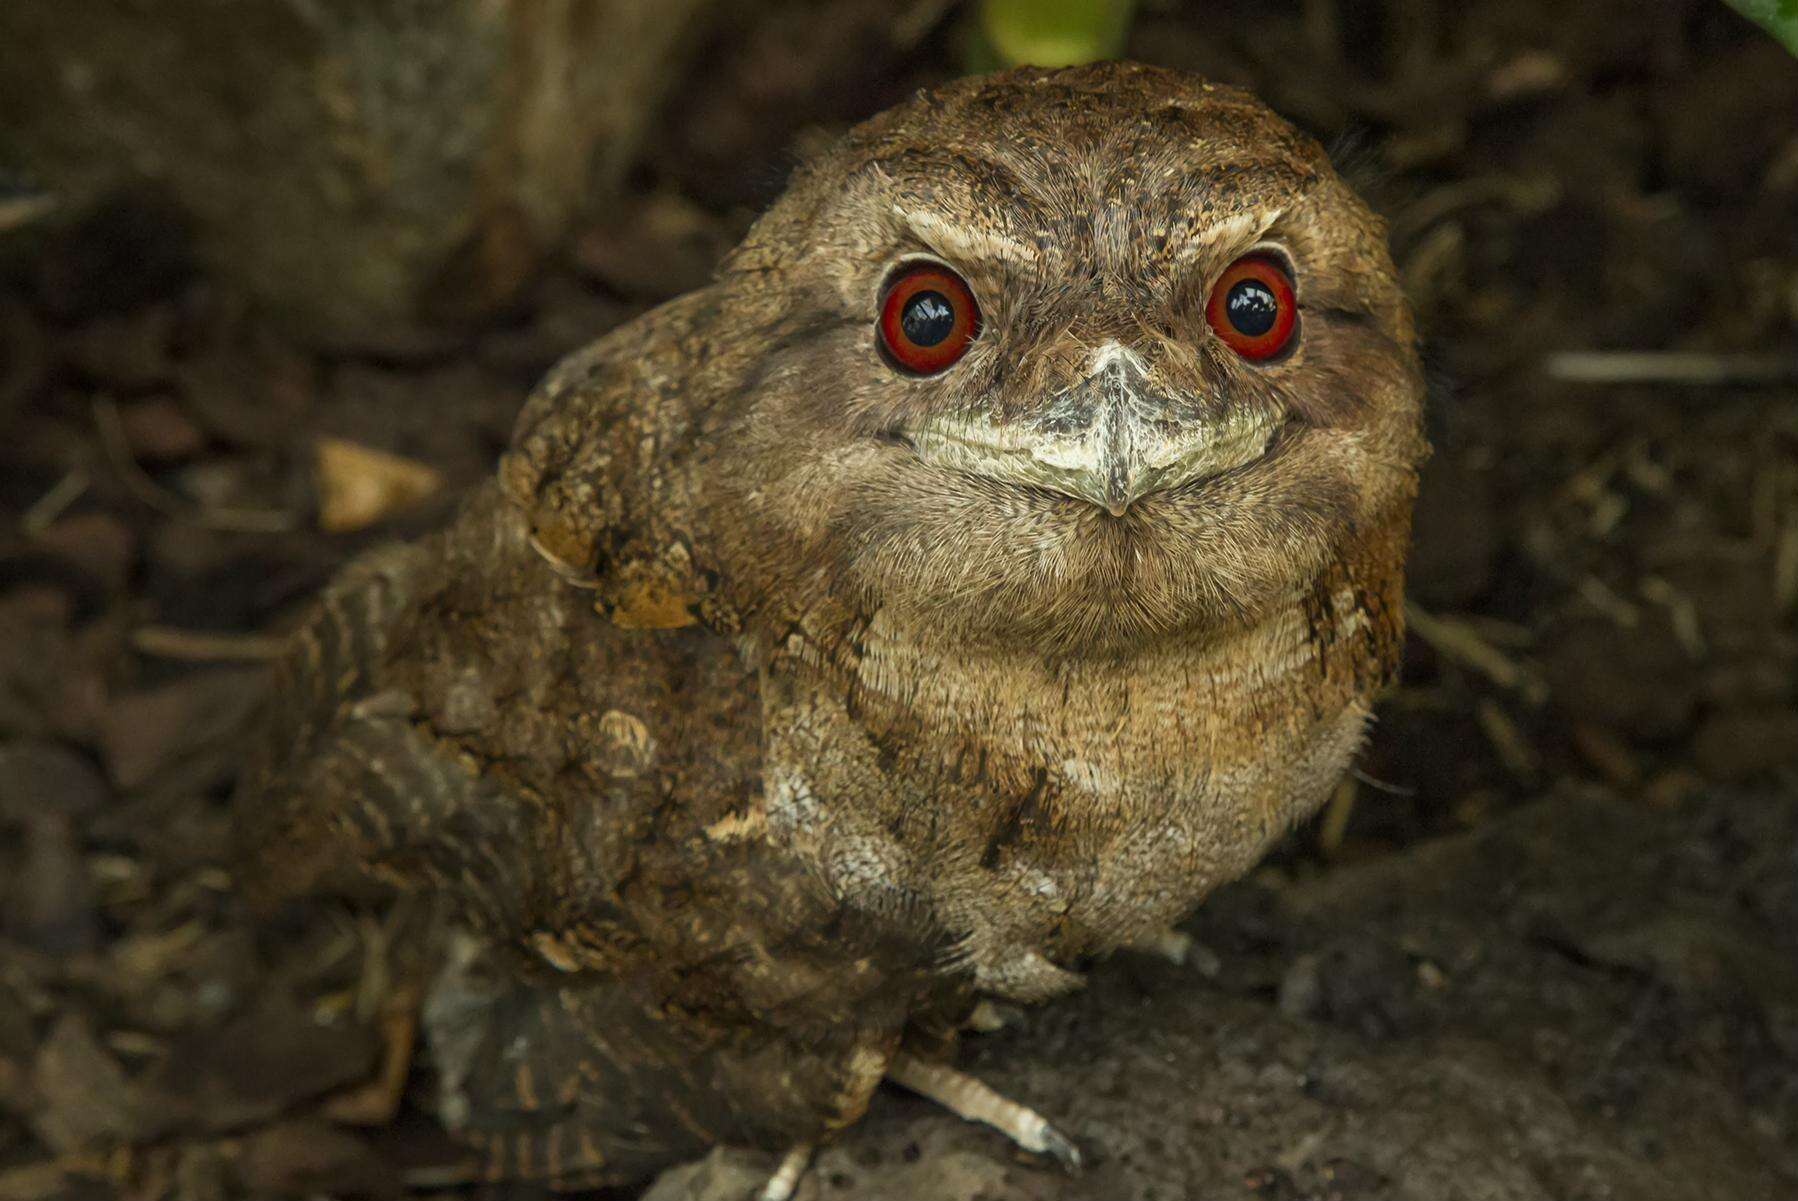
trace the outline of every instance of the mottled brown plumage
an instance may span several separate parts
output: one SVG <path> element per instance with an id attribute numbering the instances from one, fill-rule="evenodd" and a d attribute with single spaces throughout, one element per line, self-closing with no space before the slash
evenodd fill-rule
<path id="1" fill-rule="evenodd" d="M 281 711 L 242 795 L 243 826 L 274 891 L 294 890 L 345 862 L 439 897 L 462 930 L 425 1008 L 446 1117 L 503 1172 L 571 1185 L 632 1178 L 719 1141 L 781 1147 L 818 1140 L 859 1116 L 905 1038 L 940 1038 L 982 994 L 1038 1002 L 1077 986 L 1080 959 L 1153 937 L 1315 808 L 1350 759 L 1400 643 L 1402 558 L 1422 441 L 1413 328 L 1375 219 L 1332 171 L 1320 149 L 1244 93 L 1167 71 L 1113 64 L 958 81 L 871 120 L 802 172 L 708 285 L 616 331 L 556 369 L 527 405 L 498 476 L 442 535 L 366 558 L 330 589 L 287 660 Z M 950 264 L 971 284 L 985 322 L 967 357 L 937 377 L 904 376 L 875 350 L 875 304 L 893 265 L 920 254 Z M 1261 364 L 1238 357 L 1206 327 L 1205 298 L 1222 269 L 1251 248 L 1270 248 L 1293 268 L 1301 322 L 1291 351 Z M 1045 447 L 1106 421 L 1155 467 L 1118 514 L 1084 497 L 1085 458 L 1044 477 Z"/>

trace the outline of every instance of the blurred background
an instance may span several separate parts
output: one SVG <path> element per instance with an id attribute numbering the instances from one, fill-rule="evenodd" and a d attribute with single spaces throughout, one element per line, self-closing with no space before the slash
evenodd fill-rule
<path id="1" fill-rule="evenodd" d="M 455 1182 L 397 1169 L 432 1132 L 404 1096 L 410 995 L 388 963 L 400 925 L 376 898 L 254 926 L 234 899 L 227 812 L 238 744 L 282 628 L 341 563 L 367 545 L 431 528 L 491 466 L 526 391 L 556 358 L 702 281 L 806 153 L 919 87 L 1007 62 L 1126 56 L 1248 87 L 1325 144 L 1390 223 L 1394 253 L 1424 330 L 1437 392 L 1411 568 L 1408 662 L 1355 775 L 1260 875 L 1200 916 L 1202 985 L 1244 1022 L 1313 1022 L 1339 1059 L 1454 1030 L 1488 1040 L 1476 1059 L 1540 1063 L 1548 1097 L 1610 1151 L 1531 1178 L 1544 1196 L 1793 1195 L 1798 1169 L 1798 65 L 1790 4 L 1704 0 L 1165 0 L 973 4 L 942 0 L 91 0 L 0 4 L 0 1146 L 0 1199 L 355 1194 Z M 1214 1168 L 1219 1196 L 1390 1196 L 1416 1183 L 1374 1149 L 1320 1157 L 1245 1144 Z M 1504 972 L 1560 991 L 1481 1010 L 1480 973 Z M 1394 871 L 1439 872 L 1474 865 L 1461 891 L 1380 892 Z M 1697 1106 L 1724 1129 L 1707 1150 L 1671 1131 Z M 1521 879 L 1550 899 L 1588 873 L 1544 934 Z M 1455 966 L 1492 929 L 1525 948 Z M 1537 868 L 1490 875 L 1494 847 Z M 1444 1121 L 1498 1121 L 1471 1101 Z"/>

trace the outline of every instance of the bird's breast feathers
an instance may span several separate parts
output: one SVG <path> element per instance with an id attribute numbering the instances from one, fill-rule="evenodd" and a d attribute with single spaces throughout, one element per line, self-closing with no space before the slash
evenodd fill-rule
<path id="1" fill-rule="evenodd" d="M 1359 745 L 1369 712 L 1368 677 L 1351 666 L 1392 642 L 1391 615 L 1343 586 L 1319 604 L 1295 604 L 1241 635 L 1204 647 L 1172 646 L 1125 661 L 1059 663 L 1025 654 L 996 659 L 938 651 L 874 619 L 861 636 L 854 678 L 846 687 L 803 635 L 792 635 L 770 668 L 764 706 L 766 753 L 764 784 L 768 837 L 809 860 L 845 903 L 872 910 L 928 911 L 938 927 L 965 947 L 967 964 L 990 990 L 1035 1000 L 1055 962 L 1134 941 L 1183 916 L 1207 891 L 1245 871 L 1282 832 L 1320 803 Z"/>

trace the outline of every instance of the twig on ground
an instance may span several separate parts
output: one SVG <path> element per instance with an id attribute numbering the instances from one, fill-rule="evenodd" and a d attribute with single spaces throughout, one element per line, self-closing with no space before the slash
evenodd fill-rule
<path id="1" fill-rule="evenodd" d="M 1476 720 L 1499 760 L 1522 785 L 1533 786 L 1541 769 L 1541 756 L 1516 724 L 1500 705 L 1489 697 L 1483 697 L 1476 703 L 1475 714 Z"/>
<path id="2" fill-rule="evenodd" d="M 47 528 L 84 494 L 91 482 L 85 470 L 77 468 L 68 472 L 46 493 L 26 509 L 20 520 L 20 529 L 28 536 L 35 536 Z"/>
<path id="3" fill-rule="evenodd" d="M 1543 370 L 1549 377 L 1566 382 L 1601 384 L 1646 384 L 1676 386 L 1759 386 L 1798 383 L 1798 357 L 1766 354 L 1725 354 L 1698 352 L 1624 351 L 1574 351 L 1548 355 L 1543 361 Z"/>
<path id="4" fill-rule="evenodd" d="M 1358 793 L 1358 781 L 1355 774 L 1349 773 L 1339 781 L 1328 803 L 1318 834 L 1319 846 L 1326 855 L 1334 855 L 1342 846 Z"/>
<path id="5" fill-rule="evenodd" d="M 279 533 L 295 528 L 301 523 L 293 513 L 277 510 L 258 510 L 221 506 L 201 506 L 162 486 L 145 471 L 132 454 L 115 404 L 109 397 L 97 396 L 93 403 L 94 418 L 107 457 L 132 493 L 146 504 L 172 518 L 223 531 L 254 533 Z"/>
<path id="6" fill-rule="evenodd" d="M 1418 793 L 1417 788 L 1396 784 L 1382 780 L 1366 772 L 1358 766 L 1350 767 L 1350 775 L 1357 781 L 1370 787 L 1379 792 L 1396 797 L 1407 798 L 1415 797 Z"/>
<path id="7" fill-rule="evenodd" d="M 1479 634 L 1470 623 L 1456 618 L 1433 616 L 1413 602 L 1406 602 L 1407 624 L 1426 643 L 1443 656 L 1481 673 L 1501 686 L 1519 693 L 1529 704 L 1539 704 L 1546 700 L 1547 686 L 1532 669 L 1512 659 Z"/>
<path id="8" fill-rule="evenodd" d="M 232 632 L 214 633 L 159 626 L 143 626 L 132 632 L 132 646 L 141 653 L 157 658 L 197 662 L 264 662 L 279 658 L 286 649 L 287 640 L 274 636 Z"/>

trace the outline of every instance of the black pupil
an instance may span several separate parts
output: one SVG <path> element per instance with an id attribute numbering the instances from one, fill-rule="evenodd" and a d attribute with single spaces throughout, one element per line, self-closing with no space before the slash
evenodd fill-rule
<path id="1" fill-rule="evenodd" d="M 1240 333 L 1249 337 L 1258 337 L 1273 329 L 1278 315 L 1278 300 L 1266 284 L 1254 279 L 1244 279 L 1234 284 L 1225 297 L 1225 307 L 1229 322 Z"/>
<path id="2" fill-rule="evenodd" d="M 909 298 L 905 303 L 900 322 L 905 338 L 918 347 L 931 347 L 941 342 L 950 335 L 954 325 L 954 312 L 947 298 L 937 291 L 922 291 Z"/>

